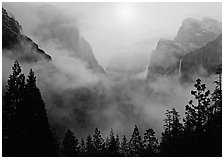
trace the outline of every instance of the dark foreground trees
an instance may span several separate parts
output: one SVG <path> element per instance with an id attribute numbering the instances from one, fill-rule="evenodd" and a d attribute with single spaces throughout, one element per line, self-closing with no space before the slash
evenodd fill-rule
<path id="1" fill-rule="evenodd" d="M 111 129 L 109 136 L 109 138 L 108 136 L 104 142 L 104 140 L 101 135 L 99 129 L 96 128 L 94 133 L 93 136 L 89 135 L 87 136 L 86 141 L 85 143 L 83 139 L 81 139 L 81 143 L 79 148 L 78 142 L 74 134 L 71 130 L 67 130 L 62 144 L 63 146 L 61 152 L 66 156 L 81 156 L 92 157 L 101 156 L 122 157 L 145 156 L 157 156 L 158 154 L 158 141 L 155 136 L 155 132 L 151 129 L 146 130 L 144 134 L 144 138 L 143 140 L 136 125 L 135 126 L 133 132 L 130 139 L 128 140 L 124 135 L 121 141 L 121 143 L 118 135 L 115 136 L 113 130 Z M 66 152 L 65 154 L 65 150 L 67 150 Z"/>
<path id="2" fill-rule="evenodd" d="M 129 142 L 130 154 L 132 156 L 137 157 L 141 156 L 141 155 L 143 151 L 143 146 L 142 139 L 139 132 L 138 128 L 135 124 L 135 127 L 133 133 L 132 132 L 131 138 Z"/>
<path id="3" fill-rule="evenodd" d="M 79 156 L 80 149 L 78 139 L 77 139 L 72 131 L 68 129 L 65 135 L 63 142 L 63 146 L 62 151 L 63 155 L 68 157 L 75 156 Z"/>
<path id="4" fill-rule="evenodd" d="M 182 123 L 177 109 L 167 110 L 165 122 L 160 144 L 158 142 L 154 130 L 150 128 L 145 131 L 142 136 L 136 124 L 130 137 L 123 136 L 120 141 L 118 134 L 115 135 L 113 129 L 111 129 L 109 136 L 104 140 L 99 129 L 96 128 L 93 135 L 88 135 L 86 139 L 79 140 L 72 131 L 68 129 L 65 133 L 64 139 L 62 140 L 61 148 L 59 153 L 63 156 L 74 156 L 99 157 L 106 156 L 117 157 L 150 156 L 177 156 L 181 157 L 194 156 L 204 156 L 217 157 L 222 155 L 222 100 L 221 77 L 221 69 L 217 69 L 218 78 L 215 82 L 215 90 L 211 93 L 201 81 L 200 79 L 196 80 L 195 89 L 191 91 L 194 99 L 189 102 L 185 109 L 185 117 Z M 12 75 L 8 79 L 7 90 L 3 99 L 3 112 L 2 116 L 3 124 L 2 126 L 3 130 L 2 138 L 3 144 L 3 156 L 57 156 L 57 150 L 54 137 L 51 132 L 45 107 L 45 104 L 41 96 L 40 90 L 36 86 L 36 78 L 34 73 L 31 69 L 26 80 L 17 61 L 14 62 Z"/>
<path id="5" fill-rule="evenodd" d="M 82 146 L 86 150 L 81 152 L 80 156 L 113 156 L 111 157 L 120 156 L 126 157 L 143 156 L 162 156 L 166 157 L 170 156 L 175 157 L 208 156 L 213 157 L 222 155 L 222 120 L 221 106 L 222 102 L 221 77 L 220 79 L 221 73 L 220 69 L 218 72 L 218 79 L 214 82 L 216 87 L 213 93 L 206 89 L 206 85 L 202 83 L 200 79 L 197 79 L 194 87 L 196 88 L 190 92 L 194 97 L 185 108 L 185 117 L 182 123 L 178 111 L 174 108 L 168 111 L 167 109 L 165 122 L 160 144 L 155 136 L 154 130 L 150 128 L 146 130 L 142 137 L 136 124 L 129 139 L 124 135 L 120 141 L 119 136 L 115 137 L 113 129 L 105 140 L 105 142 L 100 134 L 100 131 L 96 128 L 93 136 L 89 135 L 86 140 L 86 142 L 82 141 Z"/>
<path id="6" fill-rule="evenodd" d="M 221 78 L 221 68 L 218 68 L 217 71 L 218 79 L 214 82 L 216 86 L 213 93 L 206 89 L 206 85 L 202 83 L 200 79 L 197 79 L 195 85 L 194 84 L 195 90 L 191 90 L 191 94 L 195 97 L 194 101 L 190 100 L 188 105 L 186 105 L 185 109 L 185 113 L 184 124 L 180 123 L 179 116 L 175 109 L 170 110 L 172 111 L 167 111 L 166 116 L 164 128 L 164 132 L 162 134 L 162 141 L 160 145 L 160 155 L 165 156 L 185 156 L 194 157 L 198 156 L 203 157 L 203 156 L 212 157 L 222 156 L 222 101 Z"/>
<path id="7" fill-rule="evenodd" d="M 14 72 L 10 75 L 7 86 L 7 91 L 3 99 L 3 112 L 2 116 L 3 124 L 3 134 L 2 138 L 3 142 L 3 156 L 56 156 L 57 154 L 54 138 L 51 132 L 48 120 L 44 102 L 41 96 L 40 90 L 36 87 L 36 78 L 32 70 L 30 70 L 27 80 L 25 80 L 25 77 L 18 62 L 16 60 L 12 68 Z"/>

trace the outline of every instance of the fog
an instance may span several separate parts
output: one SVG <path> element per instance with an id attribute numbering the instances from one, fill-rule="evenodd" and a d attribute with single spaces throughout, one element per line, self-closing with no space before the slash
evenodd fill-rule
<path id="1" fill-rule="evenodd" d="M 219 2 L 213 3 L 208 2 L 198 3 L 179 3 L 138 3 L 103 3 L 97 2 L 99 3 L 3 3 L 3 6 L 11 12 L 23 27 L 23 32 L 34 40 L 37 40 L 33 34 L 33 30 L 39 23 L 38 10 L 42 9 L 49 5 L 56 7 L 59 13 L 66 14 L 66 17 L 70 19 L 74 23 L 78 23 L 80 32 L 91 45 L 93 49 L 94 54 L 101 65 L 106 68 L 112 57 L 122 54 L 129 55 L 139 53 L 135 51 L 130 52 L 122 51 L 122 47 L 129 47 L 147 39 L 151 39 L 171 36 L 171 37 L 175 36 L 184 18 L 190 17 L 195 18 L 200 20 L 204 17 L 210 17 L 220 21 L 222 21 L 222 9 Z M 130 13 L 131 19 L 128 15 L 125 19 L 122 13 L 126 6 L 130 8 Z M 131 22 L 125 20 L 126 18 L 130 18 Z M 147 51 L 146 54 L 150 54 L 150 50 Z M 158 41 L 156 39 L 154 43 L 155 45 Z"/>
<path id="2" fill-rule="evenodd" d="M 31 24 L 30 34 L 35 41 L 52 57 L 52 61 L 43 61 L 27 63 L 23 61 L 18 61 L 21 63 L 23 71 L 26 75 L 30 68 L 33 68 L 37 77 L 37 83 L 40 89 L 46 105 L 48 116 L 52 127 L 60 140 L 68 128 L 72 129 L 77 137 L 85 137 L 89 134 L 93 133 L 95 127 L 100 129 L 104 137 L 108 134 L 111 128 L 121 136 L 125 134 L 129 137 L 136 123 L 142 135 L 146 129 L 151 128 L 155 130 L 157 137 L 160 137 L 163 127 L 166 110 L 174 107 L 180 112 L 182 119 L 184 116 L 184 107 L 192 97 L 189 92 L 193 87 L 192 83 L 181 84 L 178 79 L 178 75 L 170 77 L 159 78 L 155 81 L 147 81 L 145 76 L 122 75 L 97 73 L 88 68 L 86 63 L 73 54 L 80 51 L 73 43 L 68 42 L 79 40 L 81 34 L 90 41 L 94 50 L 100 50 L 100 48 L 94 48 L 100 44 L 104 48 L 100 52 L 94 51 L 97 56 L 99 61 L 105 60 L 106 57 L 111 58 L 113 54 L 109 51 L 111 46 L 107 48 L 104 44 L 112 41 L 101 42 L 106 37 L 95 36 L 96 42 L 92 39 L 94 34 L 88 36 L 86 32 L 81 29 L 89 26 L 78 22 L 82 16 L 77 13 L 77 18 L 66 11 L 61 10 L 64 6 L 59 7 L 51 6 L 44 6 L 40 7 L 35 3 L 38 9 L 30 15 L 35 15 L 34 24 L 23 22 L 22 27 Z M 16 57 L 8 56 L 10 54 L 15 54 L 15 49 L 3 50 L 3 82 L 7 80 L 11 71 L 10 69 Z M 15 5 L 3 3 L 6 8 L 13 8 L 9 9 L 16 17 L 20 15 L 15 9 L 22 4 Z M 213 78 L 203 79 L 204 83 L 208 84 L 209 88 L 213 88 L 212 82 Z M 136 46 L 135 41 L 132 41 L 133 45 L 126 45 L 124 53 L 128 54 L 131 46 Z M 113 40 L 120 44 L 125 39 L 116 40 L 117 37 Z M 141 38 L 144 42 L 144 37 L 136 37 L 137 40 Z M 69 33 L 76 33 L 69 36 Z M 108 33 L 106 34 L 113 34 L 113 32 Z M 106 52 L 104 56 L 102 52 Z"/>

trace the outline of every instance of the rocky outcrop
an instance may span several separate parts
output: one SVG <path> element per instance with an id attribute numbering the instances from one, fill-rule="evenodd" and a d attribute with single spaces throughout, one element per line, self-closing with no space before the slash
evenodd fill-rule
<path id="1" fill-rule="evenodd" d="M 220 35 L 217 39 L 213 41 L 208 43 L 203 47 L 199 49 L 197 49 L 189 53 L 182 57 L 181 70 L 181 78 L 188 78 L 188 76 L 196 73 L 197 74 L 198 74 L 206 76 L 214 73 L 218 65 L 222 64 L 222 35 Z"/>
<path id="2" fill-rule="evenodd" d="M 221 23 L 213 19 L 205 18 L 201 21 L 192 18 L 188 18 L 183 21 L 181 26 L 174 40 L 160 39 L 155 50 L 152 52 L 147 76 L 148 79 L 154 79 L 161 76 L 172 76 L 180 73 L 179 68 L 180 60 L 182 60 L 184 66 L 186 59 L 189 53 L 194 54 L 193 50 L 196 50 L 202 48 L 207 45 L 210 41 L 213 41 L 219 37 L 220 39 L 221 29 Z M 221 46 L 217 46 L 218 48 L 211 47 L 210 52 L 216 49 L 220 49 Z M 197 56 L 200 58 L 208 55 L 209 54 L 202 55 L 201 54 Z M 205 69 L 210 75 L 211 70 L 207 68 Z M 218 61 L 212 59 L 212 63 L 216 64 Z M 206 52 L 205 49 L 209 49 L 207 46 L 202 52 Z M 195 63 L 191 63 L 194 65 L 200 65 Z M 188 73 L 190 74 L 191 72 L 189 69 Z"/>
<path id="3" fill-rule="evenodd" d="M 51 57 L 47 54 L 41 49 L 39 47 L 36 43 L 32 41 L 33 40 L 22 33 L 22 28 L 17 20 L 15 20 L 12 16 L 11 17 L 3 7 L 2 9 L 2 43 L 3 55 L 8 57 L 12 59 L 16 59 L 23 62 L 35 62 L 41 60 L 51 60 Z"/>
<path id="4" fill-rule="evenodd" d="M 33 33 L 38 37 L 41 37 L 40 41 L 44 43 L 48 40 L 51 40 L 56 43 L 59 49 L 65 49 L 72 53 L 71 57 L 72 56 L 86 63 L 87 67 L 96 72 L 104 73 L 104 69 L 99 65 L 93 53 L 93 51 L 89 43 L 85 40 L 83 36 L 80 35 L 78 28 L 74 26 L 64 25 L 59 25 L 51 20 L 47 19 L 39 26 L 38 31 Z M 33 40 L 22 33 L 22 28 L 19 23 L 19 22 L 14 19 L 13 16 L 9 16 L 9 15 L 3 7 L 2 12 L 2 17 L 3 17 L 2 21 L 3 35 L 2 34 L 3 43 L 4 55 L 12 59 L 16 59 L 23 62 L 35 62 L 41 60 L 51 60 L 51 57 L 47 54 L 41 49 L 39 47 L 36 43 L 32 41 Z M 53 20 L 57 20 L 57 17 L 54 17 Z"/>
<path id="5" fill-rule="evenodd" d="M 81 37 L 79 43 L 81 55 L 79 58 L 87 63 L 88 67 L 94 71 L 96 72 L 105 73 L 105 72 L 102 66 L 100 65 L 99 64 L 95 57 L 93 53 L 93 51 L 89 43 L 87 43 L 89 42 L 85 40 L 84 37 Z"/>
<path id="6" fill-rule="evenodd" d="M 60 10 L 51 6 L 44 6 L 37 11 L 38 18 L 39 16 L 39 21 L 37 25 L 33 31 L 34 34 L 37 38 L 40 44 L 44 45 L 50 43 L 54 43 L 57 48 L 55 49 L 64 50 L 72 57 L 78 59 L 85 63 L 87 67 L 95 72 L 98 72 L 103 73 L 104 69 L 100 66 L 94 55 L 93 51 L 90 44 L 89 43 L 80 33 L 78 25 L 76 24 L 76 20 L 71 20 L 69 16 L 68 15 L 60 14 Z"/>
<path id="7" fill-rule="evenodd" d="M 183 21 L 181 26 L 179 30 L 178 31 L 177 35 L 174 39 L 174 41 L 182 46 L 182 47 L 185 51 L 186 52 L 192 51 L 194 49 L 199 48 L 205 45 L 209 42 L 214 40 L 221 34 L 222 30 L 222 24 L 219 22 L 213 19 L 209 18 L 205 18 L 201 21 L 195 19 L 189 18 L 188 18 Z"/>

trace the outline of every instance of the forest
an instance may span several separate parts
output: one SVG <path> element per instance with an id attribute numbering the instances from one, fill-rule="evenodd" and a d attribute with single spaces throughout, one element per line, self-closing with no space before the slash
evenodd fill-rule
<path id="1" fill-rule="evenodd" d="M 3 94 L 2 117 L 2 148 L 3 156 L 20 156 L 39 157 L 43 156 L 48 157 L 58 156 L 73 157 L 101 157 L 105 156 L 112 157 L 155 157 L 159 156 L 164 157 L 200 157 L 204 156 L 209 157 L 218 157 L 222 156 L 222 92 L 221 81 L 222 70 L 221 65 L 217 66 L 216 73 L 217 79 L 214 81 L 215 89 L 212 93 L 200 79 L 195 80 L 194 88 L 191 92 L 192 98 L 185 107 L 185 116 L 182 123 L 179 113 L 175 108 L 166 111 L 164 122 L 164 126 L 160 143 L 156 137 L 153 128 L 148 128 L 141 137 L 138 126 L 133 124 L 133 131 L 131 136 L 120 136 L 114 132 L 112 127 L 108 137 L 103 138 L 99 129 L 95 128 L 94 134 L 89 134 L 86 139 L 82 138 L 78 139 L 75 134 L 75 130 L 68 129 L 65 133 L 62 141 L 58 141 L 54 131 L 52 131 L 48 118 L 44 100 L 43 100 L 40 89 L 37 87 L 36 76 L 32 68 L 26 78 L 22 71 L 19 62 L 15 61 L 12 69 L 12 73 L 9 78 L 7 84 L 7 91 Z"/>

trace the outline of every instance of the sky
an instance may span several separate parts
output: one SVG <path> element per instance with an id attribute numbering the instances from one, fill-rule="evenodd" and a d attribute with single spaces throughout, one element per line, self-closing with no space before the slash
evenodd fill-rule
<path id="1" fill-rule="evenodd" d="M 99 63 L 105 68 L 113 57 L 118 56 L 128 56 L 134 54 L 138 54 L 133 47 L 137 43 L 152 39 L 152 40 L 156 45 L 157 39 L 165 36 L 171 38 L 175 36 L 184 18 L 190 17 L 195 18 L 200 20 L 204 17 L 210 17 L 220 21 L 222 20 L 222 6 L 220 2 L 213 3 L 211 2 L 187 2 L 185 3 L 169 2 L 151 3 L 153 2 L 129 3 L 114 3 L 110 2 L 104 3 L 100 2 L 82 3 L 78 2 L 74 3 L 40 3 L 3 3 L 3 7 L 13 14 L 22 26 L 24 33 L 29 36 L 35 41 L 35 37 L 33 34 L 33 30 L 38 22 L 36 11 L 46 5 L 52 5 L 58 8 L 78 24 L 80 32 L 90 44 L 93 50 L 95 56 Z M 145 45 L 144 54 L 150 54 L 153 48 L 148 48 Z M 124 48 L 134 49 L 134 51 L 120 51 Z"/>
<path id="2" fill-rule="evenodd" d="M 221 21 L 221 3 L 3 3 L 3 7 L 9 12 L 11 12 L 17 21 L 21 24 L 24 34 L 28 36 L 39 45 L 39 47 L 52 57 L 52 62 L 48 63 L 35 63 L 33 66 L 23 63 L 23 72 L 28 72 L 31 66 L 37 75 L 37 82 L 43 96 L 48 111 L 48 115 L 53 127 L 57 129 L 57 133 L 63 136 L 66 128 L 72 128 L 79 136 L 91 132 L 97 126 L 104 134 L 108 134 L 111 128 L 122 134 L 133 129 L 133 125 L 136 124 L 143 130 L 146 128 L 154 128 L 157 136 L 161 134 L 166 110 L 175 107 L 183 118 L 184 112 L 184 107 L 192 97 L 190 93 L 192 89 L 192 85 L 183 85 L 176 81 L 180 78 L 176 76 L 170 78 L 160 78 L 156 81 L 152 82 L 145 82 L 146 74 L 141 78 L 133 76 L 118 75 L 110 74 L 105 76 L 94 73 L 86 67 L 86 64 L 70 55 L 72 46 L 77 34 L 73 34 L 77 26 L 81 35 L 89 42 L 93 50 L 94 54 L 100 65 L 106 68 L 112 59 L 117 56 L 121 59 L 122 67 L 133 65 L 128 59 L 132 59 L 138 63 L 143 63 L 145 55 L 150 55 L 151 51 L 155 48 L 158 41 L 161 37 L 173 38 L 176 34 L 183 20 L 188 17 L 195 18 L 200 20 L 204 17 L 210 17 L 215 19 Z M 5 82 L 8 79 L 11 69 L 12 60 L 6 56 L 3 56 L 3 78 Z M 14 49 L 8 50 L 3 50 L 5 55 L 15 55 L 20 53 L 20 50 Z M 211 88 L 214 80 L 208 79 L 203 79 Z M 56 36 L 60 42 L 58 44 L 53 40 Z M 46 38 L 51 42 L 37 41 Z M 39 32 L 40 38 L 36 37 L 35 32 Z M 29 50 L 29 44 L 23 48 Z M 73 40 L 70 35 L 70 34 L 76 36 Z M 58 15 L 56 21 L 54 15 Z M 59 11 L 59 15 L 54 13 Z M 88 100 L 83 100 L 83 96 Z M 61 26 L 58 30 L 57 25 Z"/>

